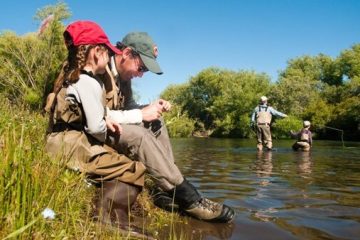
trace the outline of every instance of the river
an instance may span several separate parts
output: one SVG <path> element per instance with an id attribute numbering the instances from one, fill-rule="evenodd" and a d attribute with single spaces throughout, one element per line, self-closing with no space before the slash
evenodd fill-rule
<path id="1" fill-rule="evenodd" d="M 309 152 L 294 152 L 291 148 L 293 141 L 285 140 L 274 141 L 274 151 L 268 152 L 257 152 L 255 140 L 232 139 L 193 138 L 189 139 L 172 139 L 173 148 L 176 161 L 184 176 L 198 188 L 204 196 L 220 202 L 224 202 L 236 210 L 236 218 L 232 224 L 221 224 L 207 223 L 190 219 L 188 224 L 179 224 L 174 226 L 177 239 L 310 239 L 360 239 L 360 143 L 324 141 L 315 141 L 313 149 Z"/>

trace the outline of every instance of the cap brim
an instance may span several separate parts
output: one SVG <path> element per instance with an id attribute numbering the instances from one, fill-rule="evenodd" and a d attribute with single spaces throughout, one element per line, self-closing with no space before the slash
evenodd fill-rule
<path id="1" fill-rule="evenodd" d="M 121 50 L 117 48 L 111 44 L 109 43 L 105 43 L 105 44 L 113 53 L 117 54 L 121 54 Z"/>
<path id="2" fill-rule="evenodd" d="M 163 74 L 163 73 L 159 65 L 156 60 L 140 53 L 140 56 L 144 64 L 148 70 L 159 75 Z"/>

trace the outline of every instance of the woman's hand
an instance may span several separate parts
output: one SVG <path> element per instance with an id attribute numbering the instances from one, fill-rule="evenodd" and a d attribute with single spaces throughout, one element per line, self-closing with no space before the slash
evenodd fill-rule
<path id="1" fill-rule="evenodd" d="M 119 135 L 121 134 L 122 130 L 122 128 L 120 124 L 116 122 L 108 116 L 106 117 L 105 118 L 107 129 L 114 133 L 118 134 Z"/>

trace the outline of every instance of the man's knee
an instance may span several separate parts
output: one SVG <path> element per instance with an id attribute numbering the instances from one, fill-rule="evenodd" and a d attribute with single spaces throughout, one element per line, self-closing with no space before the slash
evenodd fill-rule
<path id="1" fill-rule="evenodd" d="M 130 145 L 135 145 L 137 146 L 141 144 L 142 143 L 144 139 L 149 138 L 149 134 L 147 129 L 140 125 L 122 125 L 123 130 L 120 136 L 120 143 L 132 146 Z"/>

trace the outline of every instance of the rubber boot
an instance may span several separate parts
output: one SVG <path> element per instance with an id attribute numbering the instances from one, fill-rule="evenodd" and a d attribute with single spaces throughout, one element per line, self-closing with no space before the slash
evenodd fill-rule
<path id="1" fill-rule="evenodd" d="M 110 222 L 114 223 L 115 222 L 120 224 L 125 225 L 129 223 L 129 214 L 131 207 L 136 200 L 138 195 L 141 190 L 139 187 L 115 180 L 103 182 L 101 187 L 98 190 L 98 197 L 96 203 L 96 214 L 101 222 L 110 223 Z"/>
<path id="2" fill-rule="evenodd" d="M 208 199 L 201 196 L 194 186 L 185 179 L 180 185 L 176 186 L 174 190 L 167 192 L 171 195 L 172 194 L 176 203 L 179 205 L 179 209 L 183 211 L 187 214 L 197 219 L 206 221 L 211 222 L 225 223 L 230 222 L 234 219 L 235 213 L 233 209 L 226 205 L 214 202 Z"/>
<path id="3" fill-rule="evenodd" d="M 98 194 L 96 202 L 96 216 L 99 221 L 103 223 L 112 225 L 117 227 L 119 231 L 124 233 L 125 235 L 129 234 L 134 237 L 138 237 L 144 239 L 154 239 L 149 235 L 144 235 L 144 231 L 137 227 L 130 224 L 130 218 L 129 216 L 131 208 L 142 188 L 116 180 L 112 180 L 103 182 L 101 187 L 98 190 Z"/>

